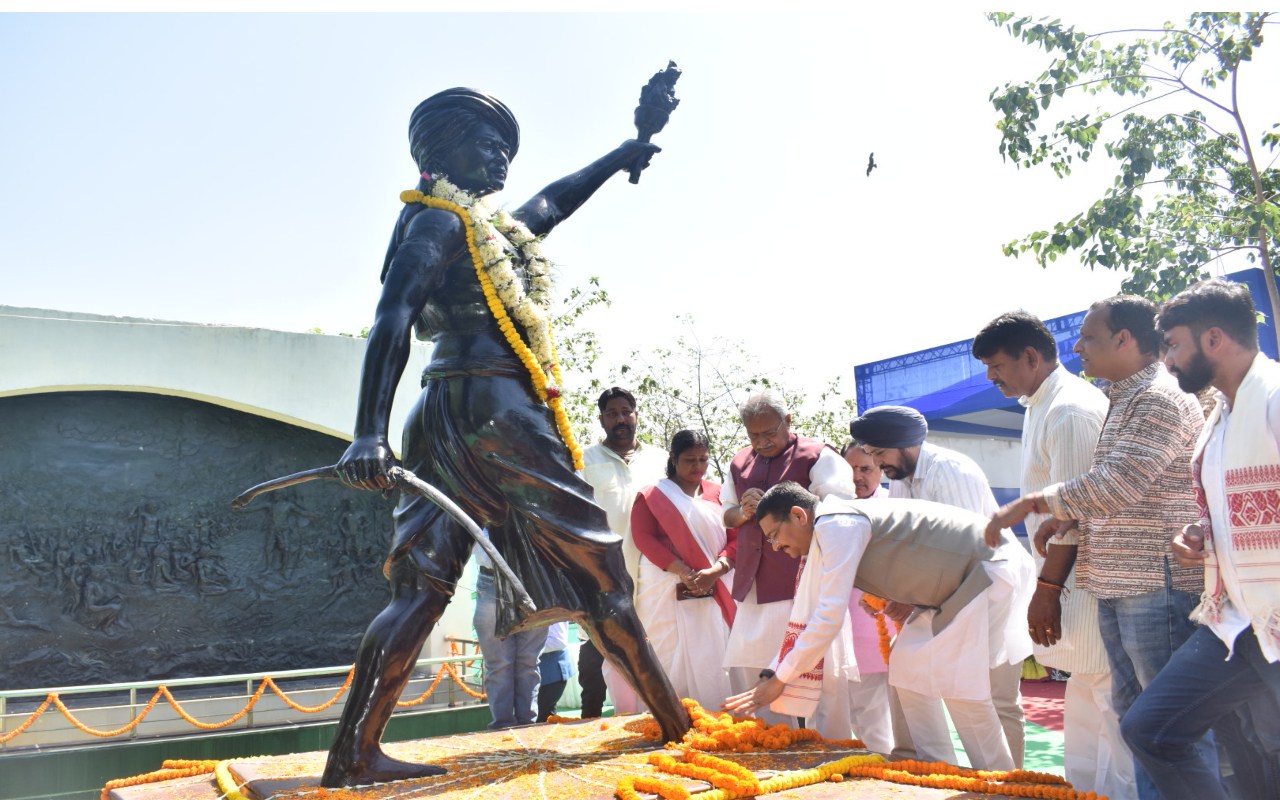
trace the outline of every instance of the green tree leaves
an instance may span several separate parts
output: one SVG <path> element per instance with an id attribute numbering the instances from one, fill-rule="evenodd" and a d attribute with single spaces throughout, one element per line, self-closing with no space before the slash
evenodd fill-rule
<path id="1" fill-rule="evenodd" d="M 1272 260 L 1280 227 L 1280 174 L 1274 158 L 1260 159 L 1253 141 L 1272 151 L 1280 144 L 1280 124 L 1252 135 L 1237 101 L 1241 70 L 1261 45 L 1270 13 L 1208 12 L 1192 14 L 1183 26 L 1167 22 L 1162 28 L 1084 33 L 1059 21 L 998 12 L 987 15 L 990 21 L 1027 45 L 1041 49 L 1052 58 L 1047 69 L 1033 80 L 1004 84 L 989 97 L 999 115 L 1000 153 L 1022 169 L 1048 164 L 1060 178 L 1070 174 L 1073 162 L 1087 160 L 1101 141 L 1105 154 L 1116 162 L 1117 172 L 1112 187 L 1086 210 L 1048 230 L 1033 232 L 1002 247 L 1007 256 L 1030 253 L 1042 267 L 1068 252 L 1076 252 L 1084 264 L 1128 271 L 1123 290 L 1162 299 L 1200 278 L 1211 260 L 1242 250 L 1272 276 Z M 1122 98 L 1121 108 L 1070 110 L 1041 133 L 1042 115 L 1059 98 L 1078 104 L 1090 96 Z M 1114 138 L 1102 139 L 1118 116 L 1121 128 Z M 1273 305 L 1280 306 L 1272 277 L 1268 284 Z M 1175 105 L 1176 111 L 1148 113 Z"/>

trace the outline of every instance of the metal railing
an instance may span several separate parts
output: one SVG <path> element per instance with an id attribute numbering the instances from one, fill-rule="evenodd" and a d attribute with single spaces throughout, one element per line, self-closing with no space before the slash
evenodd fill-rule
<path id="1" fill-rule="evenodd" d="M 351 672 L 350 665 L 285 671 L 8 691 L 0 691 L 0 740 L 0 753 L 191 734 L 203 729 L 238 730 L 294 725 L 336 718 L 341 712 L 346 697 L 333 702 L 336 692 L 346 694 L 342 678 Z M 483 681 L 483 656 L 459 654 L 416 661 L 413 677 L 402 694 L 401 703 L 416 701 L 411 707 L 398 709 L 397 713 L 485 702 L 474 696 Z M 300 681 L 327 677 L 336 680 L 311 682 L 319 685 L 295 685 Z M 217 721 L 208 725 L 191 723 L 190 718 L 211 718 Z M 317 712 L 300 711 L 296 706 L 316 703 Z M 223 722 L 239 714 L 243 715 L 228 725 Z M 165 689 L 168 703 L 158 700 Z M 294 682 L 293 686 L 276 686 L 284 681 Z M 82 698 L 90 693 L 104 698 Z M 12 734 L 25 724 L 25 731 Z M 33 721 L 31 715 L 43 708 Z"/>

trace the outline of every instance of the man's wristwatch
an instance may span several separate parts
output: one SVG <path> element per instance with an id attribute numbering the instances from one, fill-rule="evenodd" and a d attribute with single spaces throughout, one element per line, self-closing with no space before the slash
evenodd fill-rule
<path id="1" fill-rule="evenodd" d="M 762 680 L 766 680 L 774 678 L 777 674 L 772 670 L 767 668 L 762 670 L 759 674 L 759 678 Z"/>

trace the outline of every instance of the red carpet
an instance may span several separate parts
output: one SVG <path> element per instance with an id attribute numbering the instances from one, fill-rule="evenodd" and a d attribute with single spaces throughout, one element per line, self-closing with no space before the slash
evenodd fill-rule
<path id="1" fill-rule="evenodd" d="M 1022 704 L 1027 721 L 1053 731 L 1063 732 L 1063 700 L 1065 689 L 1065 682 L 1057 681 L 1029 681 L 1025 680 L 1021 682 Z"/>

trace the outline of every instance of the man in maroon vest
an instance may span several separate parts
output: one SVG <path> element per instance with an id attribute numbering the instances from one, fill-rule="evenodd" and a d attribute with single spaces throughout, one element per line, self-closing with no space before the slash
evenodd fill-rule
<path id="1" fill-rule="evenodd" d="M 734 694 L 748 691 L 760 681 L 759 675 L 777 656 L 788 624 L 800 561 L 767 547 L 755 516 L 755 507 L 766 490 L 783 481 L 795 481 L 821 498 L 832 496 L 853 500 L 856 496 L 851 468 L 831 446 L 794 434 L 790 429 L 791 416 L 780 394 L 769 390 L 750 397 L 738 410 L 751 444 L 735 455 L 720 496 L 726 528 L 738 528 L 738 538 L 720 553 L 734 565 L 732 594 L 738 605 L 724 663 Z M 793 724 L 793 720 L 765 711 L 757 715 L 769 722 Z"/>

